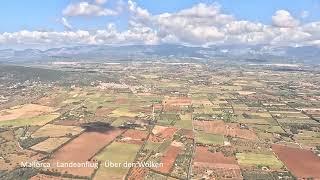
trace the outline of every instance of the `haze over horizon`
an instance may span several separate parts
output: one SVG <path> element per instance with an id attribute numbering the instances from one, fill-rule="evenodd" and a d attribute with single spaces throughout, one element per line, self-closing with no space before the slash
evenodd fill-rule
<path id="1" fill-rule="evenodd" d="M 0 49 L 15 48 L 13 49 L 34 48 L 44 49 L 56 47 L 84 45 L 135 45 L 140 44 L 147 45 L 170 44 L 177 44 L 193 46 L 228 45 L 265 45 L 273 47 L 284 46 L 320 46 L 320 1 L 316 0 L 308 1 L 293 1 L 285 0 L 280 2 L 275 0 L 254 2 L 247 0 L 232 2 L 224 0 L 212 1 L 203 1 L 187 0 L 182 2 L 165 0 L 152 2 L 144 0 L 95 0 L 69 1 L 65 0 L 48 2 L 36 0 L 22 2 L 15 0 L 3 2 L 0 19 L 2 23 L 0 30 Z"/>

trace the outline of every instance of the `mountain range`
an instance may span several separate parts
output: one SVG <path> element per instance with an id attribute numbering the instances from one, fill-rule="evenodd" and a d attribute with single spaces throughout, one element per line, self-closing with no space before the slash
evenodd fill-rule
<path id="1" fill-rule="evenodd" d="M 229 45 L 220 46 L 198 47 L 194 47 L 179 45 L 165 44 L 163 45 L 138 45 L 116 46 L 104 46 L 92 45 L 69 47 L 54 48 L 45 50 L 33 49 L 16 50 L 12 49 L 4 49 L 0 50 L 0 62 L 5 63 L 39 62 L 58 61 L 101 61 L 124 60 L 155 60 L 167 58 L 176 59 L 201 59 L 205 60 L 212 59 L 229 59 L 253 62 L 263 62 L 276 61 L 283 62 L 283 61 L 299 63 L 309 63 L 320 64 L 320 47 L 313 46 L 293 47 L 273 47 L 266 45 L 247 46 Z"/>

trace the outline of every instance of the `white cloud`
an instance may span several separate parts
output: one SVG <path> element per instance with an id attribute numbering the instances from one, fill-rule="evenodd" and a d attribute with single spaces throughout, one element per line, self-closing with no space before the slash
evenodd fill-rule
<path id="1" fill-rule="evenodd" d="M 62 17 L 61 22 L 66 29 L 68 30 L 72 30 L 73 29 L 72 25 L 68 22 L 66 18 Z"/>
<path id="2" fill-rule="evenodd" d="M 8 45 L 33 45 L 50 44 L 54 46 L 57 45 L 65 45 L 86 44 L 90 44 L 92 43 L 90 33 L 87 31 L 77 30 L 79 31 L 71 31 L 57 32 L 49 31 L 51 32 L 41 31 L 30 31 L 25 30 L 21 31 L 12 33 L 7 33 L 7 32 L 0 35 L 1 37 L 5 39 L 5 43 Z"/>
<path id="3" fill-rule="evenodd" d="M 295 27 L 299 25 L 299 21 L 294 18 L 288 11 L 284 10 L 278 10 L 272 18 L 273 24 L 278 27 L 284 27 L 286 28 Z"/>
<path id="4" fill-rule="evenodd" d="M 140 8 L 136 3 L 131 0 L 129 0 L 128 3 L 128 7 L 129 11 L 131 14 L 132 15 L 131 18 L 135 20 L 141 22 L 139 23 L 145 24 L 149 23 L 151 20 L 151 15 L 148 11 L 148 10 Z"/>
<path id="5" fill-rule="evenodd" d="M 228 34 L 238 35 L 241 34 L 251 32 L 262 32 L 266 26 L 260 23 L 255 23 L 247 21 L 232 21 L 228 23 L 227 23 L 224 28 L 224 32 Z"/>
<path id="6" fill-rule="evenodd" d="M 309 12 L 304 10 L 304 11 L 301 12 L 301 18 L 307 18 L 309 16 Z"/>
<path id="7" fill-rule="evenodd" d="M 307 32 L 304 32 L 299 29 L 282 28 L 280 29 L 279 29 L 277 33 L 278 33 L 277 36 L 274 37 L 271 42 L 272 45 L 285 45 L 283 46 L 290 45 L 290 46 L 294 45 L 309 41 L 311 38 L 312 40 L 312 35 Z"/>
<path id="8" fill-rule="evenodd" d="M 98 5 L 91 4 L 87 2 L 78 2 L 80 3 L 72 4 L 68 5 L 63 11 L 63 15 L 68 16 L 113 16 L 119 14 L 115 11 L 110 9 L 104 8 Z"/>
<path id="9" fill-rule="evenodd" d="M 200 3 L 192 7 L 171 13 L 153 14 L 146 9 L 139 7 L 137 3 L 131 0 L 127 4 L 120 0 L 121 7 L 124 9 L 124 4 L 129 14 L 128 23 L 128 29 L 119 31 L 114 23 L 109 23 L 106 28 L 93 31 L 80 30 L 76 31 L 69 31 L 73 28 L 66 18 L 62 18 L 61 21 L 68 31 L 59 32 L 23 31 L 0 34 L 0 44 L 6 45 L 23 44 L 28 45 L 32 44 L 59 46 L 85 44 L 147 44 L 176 43 L 201 46 L 215 44 L 221 45 L 234 44 L 247 45 L 264 44 L 268 44 L 272 46 L 301 45 L 320 45 L 320 22 L 313 22 L 305 24 L 299 23 L 288 11 L 282 10 L 277 11 L 271 18 L 273 23 L 272 25 L 243 20 L 239 20 L 235 17 L 222 11 L 218 4 L 208 4 Z M 101 5 L 81 2 L 68 6 L 63 13 L 70 16 L 83 15 L 92 15 L 96 16 L 108 14 Z"/>
<path id="10" fill-rule="evenodd" d="M 96 4 L 105 4 L 107 1 L 108 0 L 95 0 Z"/>

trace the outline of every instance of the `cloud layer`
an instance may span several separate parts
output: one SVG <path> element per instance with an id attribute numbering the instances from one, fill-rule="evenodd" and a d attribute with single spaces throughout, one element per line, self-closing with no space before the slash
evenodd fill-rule
<path id="1" fill-rule="evenodd" d="M 71 30 L 76 29 L 70 25 L 66 18 L 62 18 L 61 22 L 67 31 L 60 32 L 48 31 L 50 32 L 32 31 L 24 30 L 19 32 L 5 33 L 0 34 L 0 44 L 6 44 L 13 45 L 17 44 L 32 45 L 37 45 L 41 46 L 42 44 L 56 46 L 87 44 L 99 44 L 103 45 L 110 44 L 150 44 L 173 43 L 202 46 L 213 45 L 226 45 L 230 44 L 249 45 L 257 45 L 261 44 L 275 46 L 289 46 L 320 45 L 320 21 L 303 24 L 289 12 L 285 10 L 278 10 L 270 18 L 273 24 L 265 24 L 243 20 L 239 20 L 235 17 L 222 11 L 220 5 L 214 3 L 210 4 L 199 3 L 189 8 L 172 13 L 152 14 L 146 9 L 139 7 L 137 3 L 131 0 L 126 3 L 120 3 L 122 7 L 118 7 L 113 10 L 105 8 L 104 4 L 108 4 L 108 1 L 102 0 L 96 0 L 93 2 L 80 2 L 68 5 L 62 13 L 65 17 L 76 16 L 115 16 L 120 14 L 124 8 L 129 15 L 127 30 L 119 31 L 114 23 L 107 24 L 105 29 L 101 29 L 92 31 L 82 30 Z"/>
<path id="2" fill-rule="evenodd" d="M 63 15 L 68 16 L 112 16 L 117 15 L 117 12 L 113 10 L 101 7 L 101 6 L 93 4 L 91 4 L 87 2 L 78 2 L 80 3 L 72 4 L 68 5 L 63 11 Z M 97 2 L 98 4 L 102 4 L 106 2 L 105 1 L 99 0 Z"/>

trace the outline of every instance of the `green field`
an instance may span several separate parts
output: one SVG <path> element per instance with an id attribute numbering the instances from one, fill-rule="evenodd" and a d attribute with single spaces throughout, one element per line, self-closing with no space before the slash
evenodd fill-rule
<path id="1" fill-rule="evenodd" d="M 218 135 L 212 134 L 201 132 L 196 132 L 196 141 L 197 143 L 206 144 L 219 145 L 223 145 L 224 143 L 224 136 L 222 135 Z"/>
<path id="2" fill-rule="evenodd" d="M 158 148 L 161 144 L 162 143 L 150 142 L 152 141 L 147 141 L 147 142 L 144 147 L 144 150 L 152 151 L 158 149 Z"/>
<path id="3" fill-rule="evenodd" d="M 247 153 L 238 153 L 237 152 L 236 157 L 240 165 L 247 166 L 257 166 L 255 167 L 265 166 L 274 169 L 279 169 L 283 167 L 283 166 L 282 162 L 277 159 L 273 154 L 265 154 Z"/>
<path id="4" fill-rule="evenodd" d="M 258 130 L 272 133 L 285 133 L 283 129 L 279 126 L 265 125 L 251 125 L 249 126 Z"/>
<path id="5" fill-rule="evenodd" d="M 116 109 L 113 111 L 112 112 L 109 116 L 110 117 L 134 117 L 138 115 L 138 113 L 131 112 L 128 108 L 121 107 L 121 108 Z"/>
<path id="6" fill-rule="evenodd" d="M 192 122 L 192 118 L 191 114 L 188 114 L 184 115 L 180 114 L 180 119 L 182 120 L 177 120 L 174 126 L 178 128 L 188 129 L 192 130 L 193 129 Z"/>
<path id="7" fill-rule="evenodd" d="M 167 125 L 171 125 L 175 123 L 175 122 L 179 120 L 179 118 L 177 114 L 172 114 L 166 113 L 164 114 L 160 114 L 157 118 L 156 116 L 157 122 L 157 124 L 166 126 Z"/>
<path id="8" fill-rule="evenodd" d="M 127 121 L 127 119 L 125 118 L 120 117 L 116 118 L 116 120 L 112 122 L 112 124 L 110 125 L 117 127 L 121 126 L 121 125 Z"/>
<path id="9" fill-rule="evenodd" d="M 320 145 L 320 133 L 317 132 L 304 130 L 304 131 L 301 132 L 303 133 L 296 134 L 294 137 L 295 140 L 300 143 L 304 145 L 315 147 Z"/>
<path id="10" fill-rule="evenodd" d="M 30 118 L 21 118 L 13 120 L 0 121 L 0 126 L 10 126 L 17 127 L 31 125 L 36 125 L 40 126 L 44 125 L 49 122 L 55 119 L 60 116 L 59 114 L 55 113 L 53 114 L 43 115 Z"/>
<path id="11" fill-rule="evenodd" d="M 114 102 L 114 97 L 102 96 L 101 97 L 89 98 L 87 98 L 85 102 L 84 101 L 86 108 L 87 106 L 87 110 L 91 112 L 95 112 L 96 111 L 98 107 L 113 107 L 114 105 L 113 100 Z"/>
<path id="12" fill-rule="evenodd" d="M 174 126 L 175 127 L 179 128 L 188 129 L 192 130 L 193 126 L 192 128 L 192 121 L 187 121 L 179 120 L 181 121 L 177 121 Z"/>
<path id="13" fill-rule="evenodd" d="M 114 142 L 108 146 L 100 153 L 96 156 L 96 159 L 100 161 L 102 163 L 95 176 L 94 179 L 100 180 L 109 179 L 123 179 L 124 177 L 127 173 L 129 169 L 130 168 L 122 167 L 105 167 L 104 163 L 106 162 L 104 161 L 109 161 L 115 163 L 121 163 L 122 166 L 125 162 L 133 162 L 136 156 L 136 155 L 140 148 L 140 145 L 131 144 L 127 144 L 123 143 Z"/>

